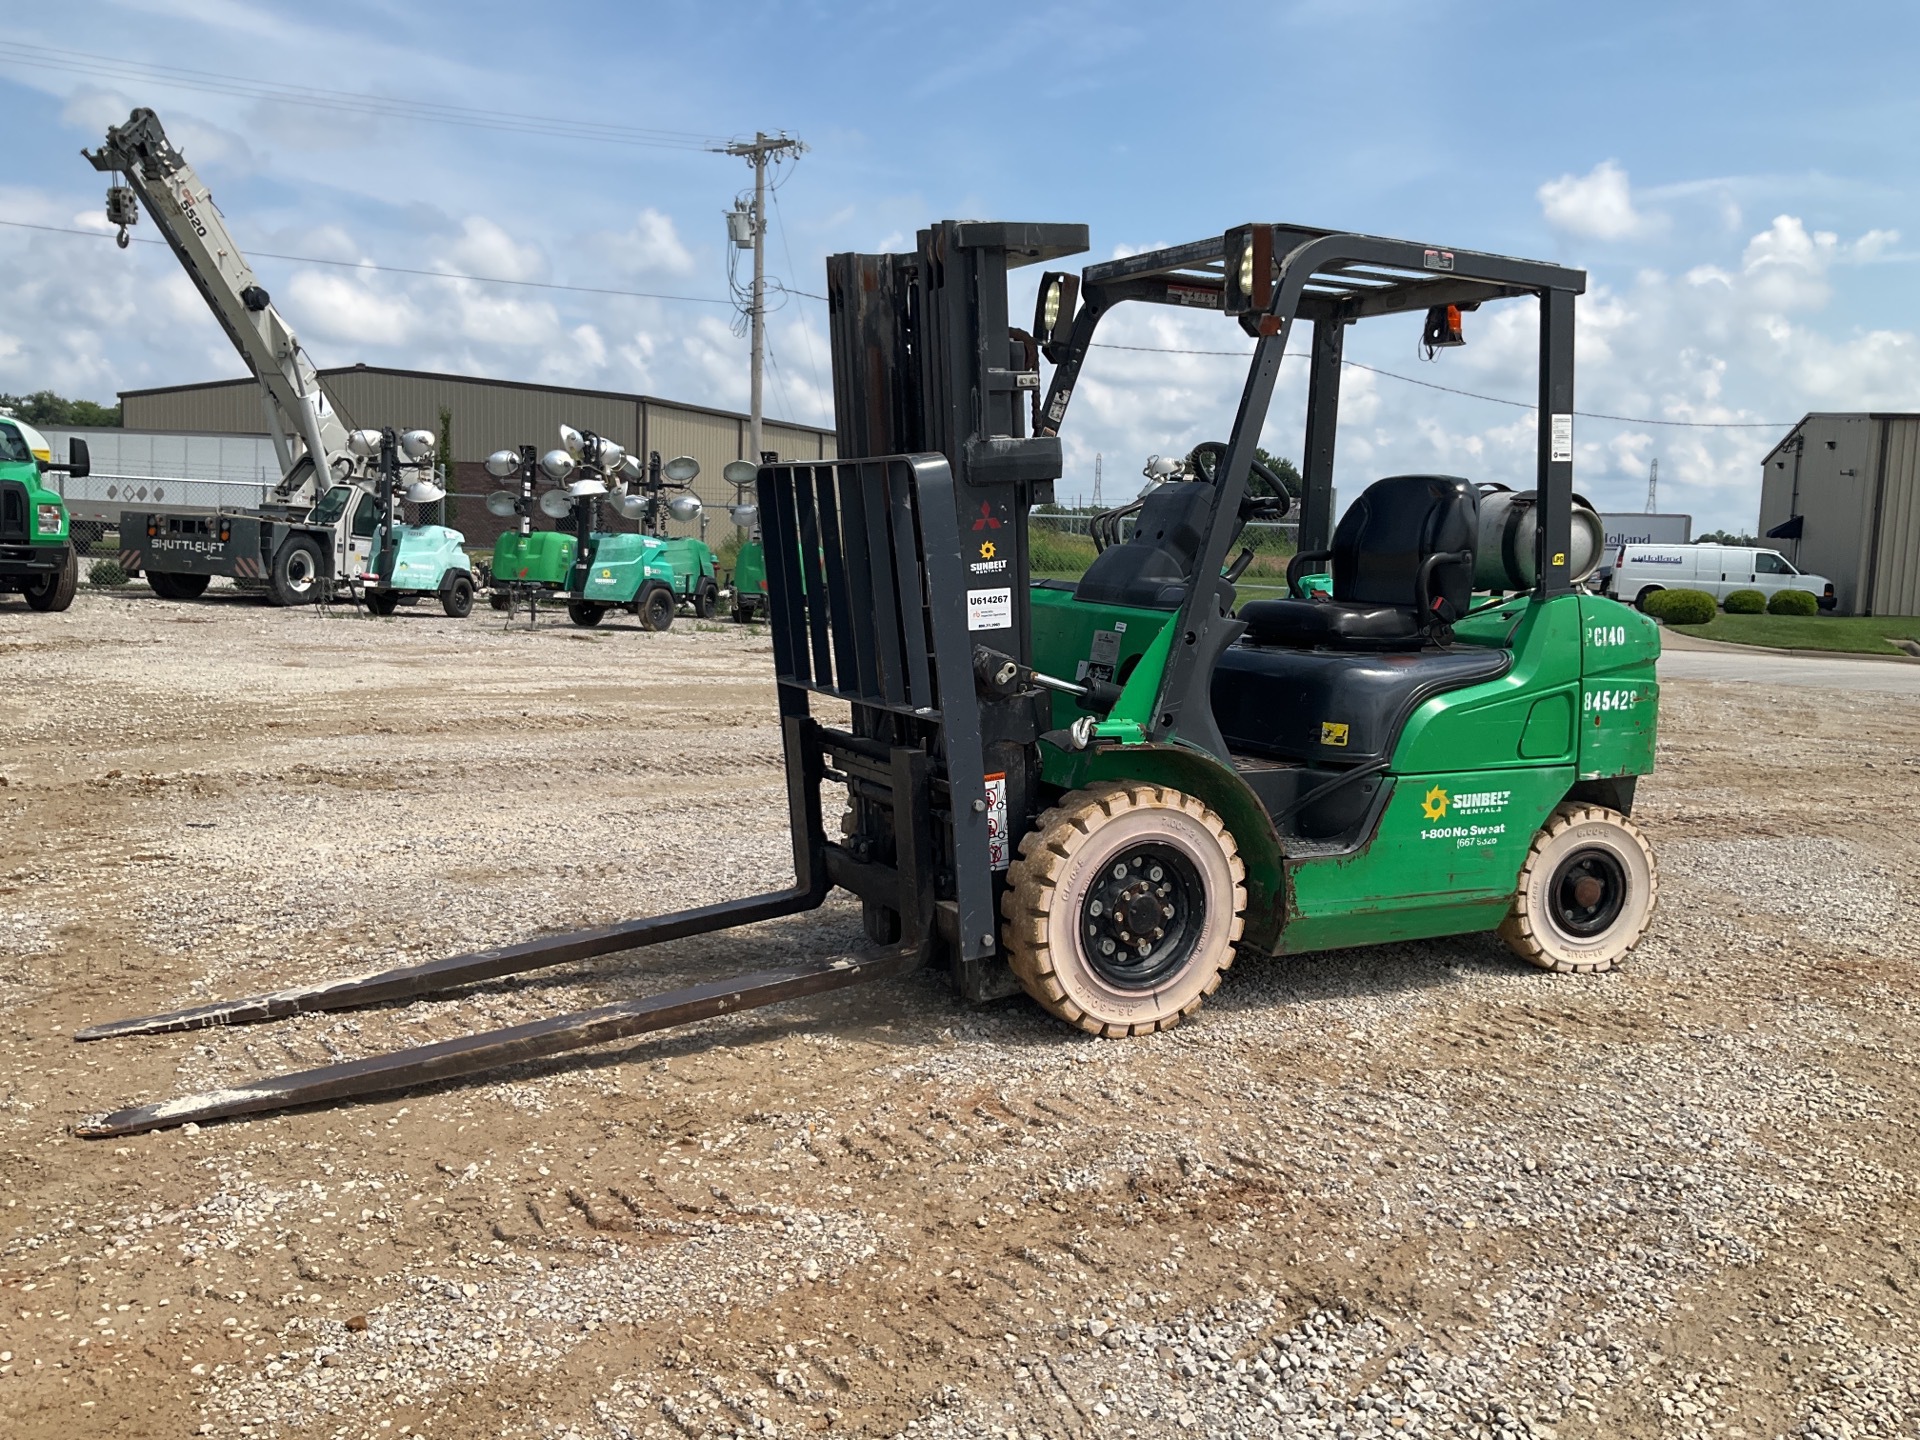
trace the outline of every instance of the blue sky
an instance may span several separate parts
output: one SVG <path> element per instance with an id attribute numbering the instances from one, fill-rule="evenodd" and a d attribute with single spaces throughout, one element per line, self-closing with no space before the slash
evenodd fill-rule
<path id="1" fill-rule="evenodd" d="M 1753 524 L 1760 455 L 1807 409 L 1920 408 L 1919 7 L 1908 4 L 1401 3 L 1397 0 L 934 7 L 911 4 L 246 4 L 233 0 L 75 0 L 0 8 L 0 114 L 7 115 L 0 220 L 99 229 L 102 181 L 75 153 L 136 103 L 159 111 L 249 251 L 725 300 L 724 211 L 749 177 L 742 162 L 714 154 L 326 110 L 233 94 L 224 78 L 718 137 L 785 128 L 812 146 L 781 187 L 768 264 L 797 288 L 819 292 L 825 253 L 902 247 L 928 219 L 953 216 L 1088 222 L 1095 259 L 1270 219 L 1364 230 L 1584 265 L 1579 408 L 1648 419 L 1755 423 L 1748 429 L 1580 421 L 1577 483 L 1604 507 L 1641 508 L 1649 460 L 1660 459 L 1663 508 L 1691 510 L 1701 527 Z M 256 267 L 319 363 L 382 363 L 625 389 L 744 409 L 747 353 L 725 305 L 604 297 L 261 259 Z M 165 250 L 0 226 L 0 388 L 89 395 L 240 373 L 238 361 Z M 1069 492 L 1086 490 L 1097 451 L 1114 495 L 1149 455 L 1225 434 L 1241 376 L 1233 359 L 1106 350 L 1090 366 L 1069 422 Z M 1530 412 L 1349 371 L 1338 486 L 1348 496 L 1379 474 L 1418 468 L 1526 484 L 1533 447 Z M 1413 318 L 1357 329 L 1348 356 L 1383 370 L 1518 400 L 1533 388 L 1529 314 L 1471 315 L 1468 347 L 1420 362 Z M 795 297 L 773 319 L 769 412 L 830 424 L 824 306 Z M 1116 316 L 1104 340 L 1173 348 L 1239 349 L 1239 335 L 1217 316 Z M 1302 367 L 1290 367 L 1267 431 L 1272 448 L 1297 454 Z M 196 71 L 215 88 L 183 88 L 138 65 Z M 29 45 L 111 58 L 52 62 Z"/>

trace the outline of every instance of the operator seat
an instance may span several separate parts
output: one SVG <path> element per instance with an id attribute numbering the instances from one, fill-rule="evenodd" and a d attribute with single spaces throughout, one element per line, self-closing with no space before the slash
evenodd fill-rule
<path id="1" fill-rule="evenodd" d="M 1375 652 L 1417 650 L 1444 633 L 1470 607 L 1479 499 L 1472 482 L 1452 476 L 1404 475 L 1376 480 L 1350 507 L 1335 530 L 1332 551 L 1302 553 L 1289 567 L 1290 587 L 1302 562 L 1332 558 L 1332 598 L 1258 600 L 1239 609 L 1251 641 L 1259 645 Z"/>

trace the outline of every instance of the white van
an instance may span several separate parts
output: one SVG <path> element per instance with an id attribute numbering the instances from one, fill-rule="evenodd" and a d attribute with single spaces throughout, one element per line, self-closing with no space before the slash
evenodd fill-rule
<path id="1" fill-rule="evenodd" d="M 1799 589 L 1818 597 L 1829 581 L 1823 576 L 1800 572 L 1776 550 L 1705 543 L 1701 544 L 1631 544 L 1620 547 L 1615 559 L 1608 594 L 1641 607 L 1648 595 L 1658 590 L 1683 588 L 1704 591 L 1720 602 L 1732 591 L 1752 589 L 1770 597 L 1780 590 Z"/>

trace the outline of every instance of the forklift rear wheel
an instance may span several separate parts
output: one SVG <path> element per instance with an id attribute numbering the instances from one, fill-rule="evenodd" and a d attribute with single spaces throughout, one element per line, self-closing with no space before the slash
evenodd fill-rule
<path id="1" fill-rule="evenodd" d="M 649 631 L 664 631 L 670 628 L 675 615 L 676 603 L 672 593 L 665 585 L 654 585 L 639 598 L 637 610 L 642 628 Z"/>
<path id="2" fill-rule="evenodd" d="M 1233 837 L 1219 816 L 1193 795 L 1149 784 L 1104 782 L 1065 795 L 1022 841 L 1002 904 L 1010 966 L 1030 994 L 1049 1012 L 1091 1033 L 1113 1037 L 1148 1034 L 1177 1025 L 1218 988 L 1242 932 L 1247 901 L 1245 869 Z"/>
<path id="3" fill-rule="evenodd" d="M 718 587 L 713 580 L 703 580 L 697 587 L 694 594 L 693 604 L 695 615 L 698 619 L 712 621 L 716 616 L 718 605 Z"/>
<path id="4" fill-rule="evenodd" d="M 604 616 L 607 607 L 598 603 L 585 601 L 570 601 L 567 608 L 569 617 L 573 624 L 582 627 L 598 626 Z"/>
<path id="5" fill-rule="evenodd" d="M 27 581 L 22 587 L 23 598 L 32 610 L 43 613 L 64 611 L 70 607 L 78 586 L 78 566 L 76 553 L 69 548 L 64 565 L 57 574 Z"/>
<path id="6" fill-rule="evenodd" d="M 1541 968 L 1561 973 L 1593 973 L 1611 969 L 1643 936 L 1657 901 L 1658 875 L 1654 854 L 1644 835 L 1623 814 L 1602 806 L 1567 801 L 1556 808 L 1535 838 L 1521 870 L 1512 908 L 1499 933 L 1516 955 Z"/>
<path id="7" fill-rule="evenodd" d="M 441 591 L 440 598 L 444 613 L 451 618 L 464 618 L 469 615 L 473 607 L 474 589 L 472 580 L 463 575 L 452 577 Z"/>
<path id="8" fill-rule="evenodd" d="M 391 591 L 368 591 L 365 595 L 365 603 L 370 614 L 382 617 L 394 615 L 399 603 L 398 593 Z"/>
<path id="9" fill-rule="evenodd" d="M 270 595 L 276 605 L 286 606 L 314 603 L 319 597 L 323 572 L 319 548 L 311 539 L 296 536 L 283 545 L 273 561 Z"/>

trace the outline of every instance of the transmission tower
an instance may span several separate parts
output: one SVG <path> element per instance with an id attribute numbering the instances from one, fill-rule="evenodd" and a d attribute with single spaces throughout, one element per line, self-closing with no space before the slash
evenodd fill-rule
<path id="1" fill-rule="evenodd" d="M 1658 458 L 1651 460 L 1645 509 L 1645 513 L 1651 514 L 1656 513 L 1657 508 Z"/>
<path id="2" fill-rule="evenodd" d="M 1092 497 L 1092 505 L 1095 510 L 1099 510 L 1103 505 L 1102 492 L 1102 456 L 1098 451 L 1095 458 Z"/>

